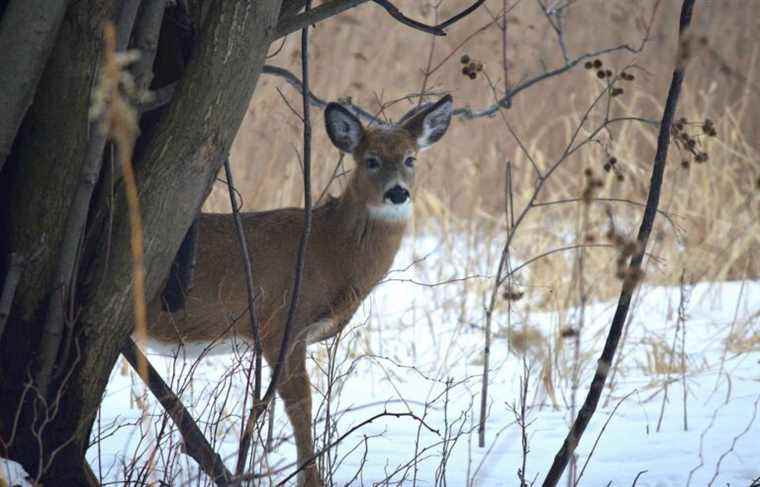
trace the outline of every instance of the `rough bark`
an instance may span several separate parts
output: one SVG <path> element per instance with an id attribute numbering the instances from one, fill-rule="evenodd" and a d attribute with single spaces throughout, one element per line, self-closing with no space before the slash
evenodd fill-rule
<path id="1" fill-rule="evenodd" d="M 3 5 L 2 17 L 0 21 L 0 66 L 4 67 L 0 71 L 0 107 L 0 171 L 2 169 L 23 118 L 32 101 L 37 86 L 64 16 L 69 0 L 26 0 L 12 2 L 7 6 Z"/>
<path id="2" fill-rule="evenodd" d="M 37 92 L 16 140 L 16 149 L 7 164 L 6 174 L 10 181 L 8 233 L 10 248 L 22 251 L 42 245 L 43 251 L 38 260 L 29 264 L 19 285 L 16 303 L 25 319 L 31 320 L 46 298 L 63 232 L 64 223 L 81 171 L 89 139 L 89 122 L 90 88 L 95 83 L 102 50 L 101 23 L 116 16 L 116 1 L 93 0 L 77 2 L 67 11 L 53 51 L 39 84 Z"/>
<path id="3" fill-rule="evenodd" d="M 8 453 L 31 471 L 37 471 L 36 441 L 31 432 L 34 415 L 30 393 L 22 400 L 25 377 L 34 353 L 43 316 L 39 313 L 49 289 L 55 252 L 60 241 L 61 229 L 88 140 L 87 123 L 90 90 L 100 54 L 100 23 L 97 19 L 114 18 L 114 2 L 81 1 L 71 7 L 27 121 L 14 165 L 19 168 L 22 161 L 34 161 L 27 171 L 13 171 L 9 249 L 38 245 L 41 235 L 45 235 L 46 254 L 22 279 L 9 323 L 0 345 L 0 436 L 7 441 L 15 408 L 21 407 L 20 426 Z M 145 235 L 146 285 L 149 298 L 156 293 L 195 214 L 207 194 L 245 113 L 276 26 L 281 0 L 228 0 L 211 4 L 189 64 L 171 103 L 136 164 Z M 72 371 L 60 397 L 59 412 L 42 435 L 49 449 L 65 444 L 42 478 L 52 485 L 79 485 L 87 482 L 83 459 L 93 420 L 119 349 L 131 330 L 131 278 L 128 219 L 121 189 L 117 184 L 111 225 L 90 222 L 88 231 L 101 236 L 102 246 L 88 250 L 85 260 L 94 259 L 78 282 L 88 284 L 79 297 L 84 306 L 79 310 L 71 361 L 64 368 Z M 94 207 L 91 215 L 103 209 Z"/>

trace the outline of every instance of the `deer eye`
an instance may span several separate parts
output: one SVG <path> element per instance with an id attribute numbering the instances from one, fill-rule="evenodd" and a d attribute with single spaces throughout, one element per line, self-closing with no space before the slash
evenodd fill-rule
<path id="1" fill-rule="evenodd" d="M 381 165 L 381 163 L 379 159 L 375 157 L 368 157 L 365 161 L 367 165 L 367 168 L 371 170 L 378 169 Z"/>
<path id="2" fill-rule="evenodd" d="M 408 168 L 413 168 L 416 160 L 415 158 L 410 156 L 411 157 L 407 157 L 404 162 L 405 166 L 410 167 Z"/>

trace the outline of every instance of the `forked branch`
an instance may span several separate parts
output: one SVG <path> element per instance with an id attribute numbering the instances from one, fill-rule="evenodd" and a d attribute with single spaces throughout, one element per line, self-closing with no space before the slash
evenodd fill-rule
<path id="1" fill-rule="evenodd" d="M 624 327 L 632 296 L 637 284 L 635 279 L 624 279 L 618 303 L 596 371 L 585 400 L 552 465 L 543 483 L 543 487 L 552 487 L 557 485 L 585 430 L 597 407 Z M 685 34 L 691 23 L 694 0 L 684 0 L 681 9 L 679 31 L 679 52 L 677 64 L 674 70 L 660 126 L 656 152 L 652 172 L 649 192 L 643 218 L 639 230 L 637 240 L 639 245 L 629 264 L 629 269 L 637 273 L 641 269 L 645 251 L 657 212 L 670 140 L 670 132 L 683 82 L 685 66 L 684 51 L 680 49 L 685 41 Z"/>
<path id="2" fill-rule="evenodd" d="M 164 381 L 133 340 L 129 339 L 126 345 L 122 348 L 121 352 L 133 368 L 137 372 L 170 417 L 181 433 L 185 446 L 185 451 L 197 462 L 204 472 L 212 478 L 218 487 L 227 485 L 232 475 L 226 468 L 220 456 L 216 454 L 184 405 L 179 398 Z"/>
<path id="3" fill-rule="evenodd" d="M 347 10 L 366 2 L 368 0 L 334 0 L 328 1 L 317 7 L 298 14 L 281 19 L 277 27 L 277 32 L 274 38 L 275 40 L 302 29 L 306 26 L 325 20 Z M 445 28 L 450 26 L 472 13 L 486 1 L 484 0 L 477 0 L 468 7 L 445 21 L 435 25 L 429 25 L 415 20 L 405 15 L 392 3 L 388 0 L 372 0 L 378 5 L 385 9 L 390 16 L 406 26 L 437 36 L 446 36 Z"/>

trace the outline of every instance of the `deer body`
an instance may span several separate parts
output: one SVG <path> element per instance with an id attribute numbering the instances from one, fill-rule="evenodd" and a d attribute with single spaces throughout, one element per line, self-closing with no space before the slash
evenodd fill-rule
<path id="1" fill-rule="evenodd" d="M 451 97 L 447 96 L 436 103 L 422 106 L 403 117 L 398 125 L 366 128 L 347 110 L 334 102 L 328 105 L 325 114 L 328 135 L 338 148 L 354 156 L 356 167 L 344 192 L 313 210 L 311 235 L 306 249 L 303 279 L 284 369 L 277 386 L 295 434 L 299 466 L 314 455 L 311 431 L 311 391 L 305 364 L 307 345 L 336 335 L 344 328 L 363 300 L 388 271 L 399 248 L 412 208 L 414 181 L 414 161 L 416 153 L 439 139 L 448 127 L 452 109 Z M 211 344 L 237 337 L 250 342 L 253 338 L 247 311 L 248 296 L 232 215 L 203 214 L 199 217 L 198 250 L 193 288 L 186 295 L 184 311 L 172 313 L 162 311 L 159 297 L 151 304 L 152 318 L 147 330 L 151 342 L 175 347 L 179 344 Z M 255 304 L 265 358 L 271 366 L 277 361 L 292 295 L 294 265 L 304 225 L 303 209 L 288 208 L 270 211 L 240 214 L 254 267 Z M 299 485 L 314 486 L 323 485 L 313 463 L 299 475 Z"/>

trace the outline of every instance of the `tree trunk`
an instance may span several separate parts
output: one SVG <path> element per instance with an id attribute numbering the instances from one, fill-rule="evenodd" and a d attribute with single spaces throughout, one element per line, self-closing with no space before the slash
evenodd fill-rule
<path id="1" fill-rule="evenodd" d="M 121 183 L 109 188 L 109 178 L 100 177 L 101 194 L 114 193 L 113 209 L 106 206 L 110 198 L 95 197 L 91 205 L 87 241 L 79 269 L 72 352 L 59 360 L 59 382 L 54 382 L 56 413 L 44 427 L 39 416 L 41 401 L 26 385 L 33 371 L 48 302 L 52 293 L 50 287 L 66 216 L 77 183 L 89 138 L 87 115 L 102 53 L 102 22 L 116 17 L 120 2 L 104 0 L 74 2 L 67 12 L 54 49 L 5 168 L 1 174 L 3 186 L 9 189 L 0 202 L 1 233 L 8 237 L 0 246 L 2 252 L 17 251 L 27 256 L 42 248 L 23 274 L 5 333 L 0 338 L 0 441 L 0 453 L 21 462 L 33 476 L 44 466 L 43 481 L 52 485 L 86 485 L 88 481 L 84 459 L 91 427 L 121 345 L 132 330 L 132 283 L 129 222 Z M 148 299 L 157 293 L 183 237 L 209 191 L 245 113 L 276 27 L 281 0 L 227 0 L 210 4 L 204 14 L 204 22 L 170 106 L 141 140 L 136 167 L 145 236 L 146 292 Z M 42 458 L 36 435 L 42 432 Z M 14 419 L 18 410 L 18 422 L 14 432 Z M 50 453 L 62 447 L 52 459 Z"/>

